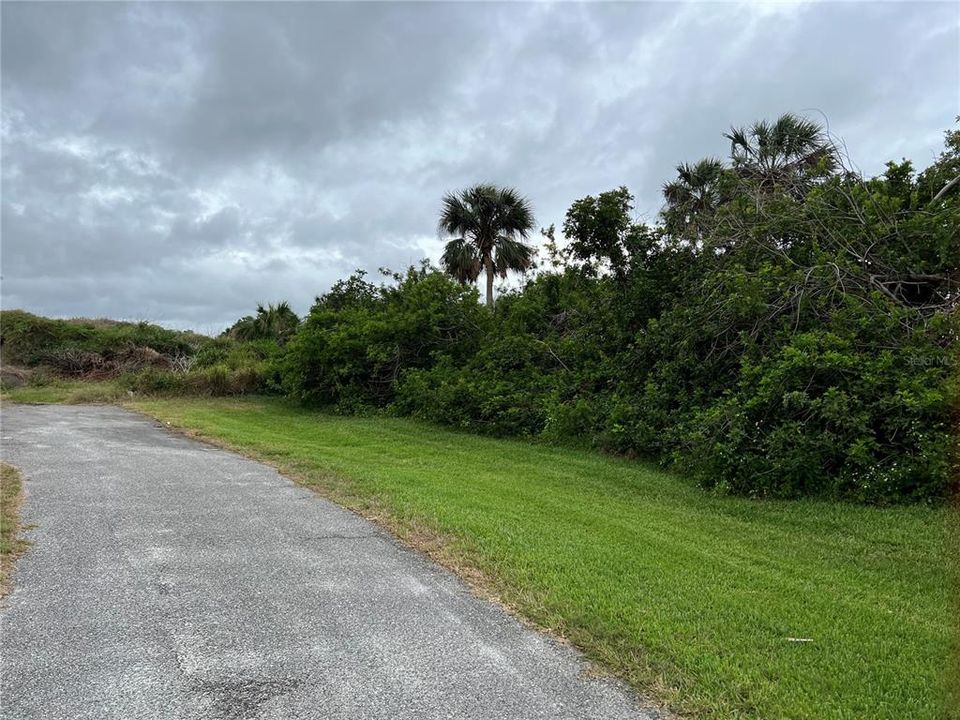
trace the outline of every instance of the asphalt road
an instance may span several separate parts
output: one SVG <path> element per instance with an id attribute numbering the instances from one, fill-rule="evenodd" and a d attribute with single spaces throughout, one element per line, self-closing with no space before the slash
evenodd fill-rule
<path id="1" fill-rule="evenodd" d="M 26 496 L 23 517 L 32 546 L 19 562 L 0 617 L 1 715 L 11 719 L 278 719 L 524 718 L 652 718 L 619 683 L 587 676 L 587 665 L 574 651 L 520 624 L 497 607 L 474 597 L 456 577 L 396 542 L 376 526 L 300 487 L 268 467 L 165 431 L 156 422 L 111 406 L 14 406 L 2 409 L 2 459 L 22 469 Z"/>

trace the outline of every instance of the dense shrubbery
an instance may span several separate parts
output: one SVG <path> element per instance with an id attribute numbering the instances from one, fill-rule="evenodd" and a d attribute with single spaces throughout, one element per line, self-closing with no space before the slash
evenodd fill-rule
<path id="1" fill-rule="evenodd" d="M 191 355 L 209 339 L 194 333 L 175 331 L 143 322 L 131 323 L 106 320 L 60 320 L 44 318 L 19 310 L 7 310 L 0 313 L 0 341 L 4 363 L 31 366 L 43 365 L 65 374 L 78 376 L 101 370 L 105 374 L 120 372 L 126 368 L 152 364 L 164 365 L 178 357 Z"/>
<path id="2" fill-rule="evenodd" d="M 679 467 L 706 487 L 755 496 L 825 495 L 875 502 L 943 497 L 947 486 L 951 368 L 958 367 L 956 308 L 960 241 L 960 204 L 955 193 L 934 197 L 960 170 L 960 134 L 948 133 L 948 148 L 937 163 L 918 177 L 907 162 L 889 164 L 886 174 L 866 181 L 841 167 L 839 156 L 813 126 L 793 125 L 790 119 L 731 133 L 731 162 L 712 161 L 678 168 L 678 179 L 664 188 L 668 203 L 659 226 L 649 227 L 632 221 L 630 192 L 623 188 L 574 202 L 562 227 L 563 250 L 546 231 L 553 267 L 501 298 L 492 313 L 437 271 L 415 270 L 391 285 L 377 287 L 356 276 L 319 300 L 282 361 L 284 389 L 301 399 L 348 409 L 369 405 L 479 432 L 584 442 L 619 453 L 652 457 Z M 804 134 L 804 142 L 780 142 Z"/>
<path id="3" fill-rule="evenodd" d="M 282 346 L 297 330 L 300 320 L 287 302 L 283 301 L 276 304 L 258 305 L 255 315 L 242 317 L 223 333 L 223 337 L 231 338 L 240 341 L 269 341 Z"/>
<path id="4" fill-rule="evenodd" d="M 123 386 L 136 393 L 151 395 L 183 395 L 218 396 L 255 394 L 269 392 L 276 389 L 273 367 L 269 363 L 246 365 L 231 368 L 225 364 L 218 363 L 205 367 L 192 369 L 185 372 L 174 372 L 151 369 L 147 369 L 121 376 L 120 381 Z"/>
<path id="5" fill-rule="evenodd" d="M 4 368 L 0 382 L 5 385 L 31 384 L 36 386 L 54 383 L 63 378 L 94 380 L 116 379 L 122 387 L 139 393 L 220 395 L 277 392 L 281 386 L 276 361 L 282 349 L 277 339 L 268 337 L 241 343 L 228 334 L 215 339 L 187 332 L 175 331 L 145 323 L 127 323 L 105 320 L 53 320 L 14 310 L 0 313 L 0 336 L 2 340 Z"/>
<path id="6" fill-rule="evenodd" d="M 394 276 L 395 284 L 378 286 L 365 281 L 362 272 L 338 283 L 325 295 L 320 297 L 287 347 L 282 362 L 283 389 L 289 394 L 305 402 L 336 406 L 343 411 L 370 405 L 384 406 L 393 400 L 401 374 L 406 371 L 433 366 L 442 356 L 458 364 L 466 361 L 479 349 L 489 327 L 489 315 L 478 305 L 477 292 L 425 267 Z"/>
<path id="7" fill-rule="evenodd" d="M 443 356 L 430 369 L 413 369 L 405 372 L 399 386 L 394 409 L 401 414 L 409 413 L 428 420 L 499 435 L 517 434 L 530 435 L 540 434 L 546 425 L 548 400 L 552 395 L 556 379 L 542 368 L 550 364 L 548 349 L 534 337 L 527 335 L 488 336 L 488 343 L 462 365 L 455 362 L 448 356 Z"/>

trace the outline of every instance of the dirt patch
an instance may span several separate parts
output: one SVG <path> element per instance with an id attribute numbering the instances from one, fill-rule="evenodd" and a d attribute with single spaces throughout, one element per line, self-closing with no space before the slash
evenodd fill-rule
<path id="1" fill-rule="evenodd" d="M 25 368 L 20 368 L 7 365 L 0 367 L 0 387 L 7 388 L 12 388 L 23 387 L 29 383 L 31 375 L 31 371 Z"/>

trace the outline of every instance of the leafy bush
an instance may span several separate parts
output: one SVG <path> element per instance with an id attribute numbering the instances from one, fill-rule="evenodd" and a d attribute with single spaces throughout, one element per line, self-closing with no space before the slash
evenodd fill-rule
<path id="1" fill-rule="evenodd" d="M 554 387 L 554 379 L 549 369 L 554 362 L 538 339 L 523 334 L 493 339 L 468 362 L 459 367 L 448 357 L 443 358 L 433 368 L 408 371 L 400 382 L 394 407 L 400 414 L 411 414 L 421 418 L 495 435 L 536 435 L 543 431 L 548 417 L 544 400 Z"/>
<path id="2" fill-rule="evenodd" d="M 264 362 L 257 364 L 250 364 L 234 368 L 222 363 L 180 373 L 149 368 L 123 376 L 122 381 L 124 387 L 138 394 L 153 395 L 173 395 L 222 396 L 266 393 L 275 390 L 274 381 L 274 369 L 269 363 Z"/>
<path id="3" fill-rule="evenodd" d="M 226 365 L 216 364 L 209 367 L 189 373 L 185 378 L 185 382 L 192 394 L 215 396 L 223 396 L 232 394 L 231 371 Z"/>
<path id="4" fill-rule="evenodd" d="M 771 179 L 723 171 L 715 208 L 677 210 L 665 225 L 651 230 L 628 217 L 633 198 L 623 189 L 575 202 L 563 227 L 569 244 L 551 256 L 556 268 L 503 295 L 492 313 L 478 305 L 475 293 L 424 267 L 396 277 L 392 285 L 373 286 L 357 274 L 320 298 L 279 362 L 284 390 L 299 399 L 351 411 L 372 406 L 478 432 L 590 443 L 625 455 L 651 457 L 685 470 L 707 488 L 759 497 L 834 496 L 875 503 L 943 498 L 948 482 L 949 367 L 957 353 L 956 284 L 958 254 L 946 238 L 960 203 L 954 198 L 931 210 L 934 168 L 915 178 L 907 163 L 869 181 L 817 168 L 813 177 L 800 179 L 789 167 Z M 694 223 L 690 212 L 706 212 Z"/>
<path id="5" fill-rule="evenodd" d="M 942 494 L 948 471 L 948 397 L 943 366 L 925 367 L 912 362 L 936 346 L 917 347 L 915 353 L 856 347 L 855 338 L 844 338 L 826 329 L 793 336 L 776 354 L 743 362 L 738 386 L 717 403 L 698 412 L 681 446 L 673 453 L 679 464 L 699 478 L 703 484 L 751 495 L 795 496 L 807 494 L 832 495 L 882 503 L 894 498 L 927 498 Z"/>
<path id="6" fill-rule="evenodd" d="M 121 377 L 121 386 L 138 393 L 165 395 L 195 394 L 217 395 L 278 392 L 280 387 L 279 369 L 276 363 L 282 349 L 276 340 L 268 339 L 239 342 L 230 337 L 211 338 L 166 329 L 144 323 L 123 323 L 99 320 L 51 320 L 20 311 L 4 311 L 1 317 L 4 363 L 18 363 L 32 367 L 29 383 L 40 386 L 52 383 L 60 376 L 85 378 L 91 380 Z"/>
<path id="7" fill-rule="evenodd" d="M 183 394 L 185 390 L 184 374 L 160 370 L 152 368 L 149 368 L 127 374 L 121 377 L 121 384 L 135 393 L 150 395 L 176 395 Z"/>
<path id="8" fill-rule="evenodd" d="M 330 292 L 317 300 L 298 332 L 288 344 L 282 360 L 282 381 L 285 392 L 305 402 L 336 406 L 344 410 L 386 405 L 393 399 L 399 379 L 408 370 L 430 367 L 439 357 L 446 355 L 454 362 L 463 361 L 475 351 L 488 319 L 487 311 L 478 304 L 476 291 L 464 287 L 434 270 L 425 267 L 392 277 L 396 284 L 375 286 L 365 281 L 362 272 L 336 284 Z"/>
<path id="9" fill-rule="evenodd" d="M 200 369 L 222 364 L 233 370 L 266 362 L 272 362 L 278 360 L 282 354 L 282 348 L 275 340 L 265 339 L 243 342 L 237 341 L 226 336 L 222 336 L 213 340 L 197 353 L 191 365 L 191 369 Z"/>
<path id="10" fill-rule="evenodd" d="M 246 316 L 240 319 L 224 332 L 222 336 L 245 342 L 263 340 L 271 341 L 278 345 L 283 345 L 293 334 L 299 325 L 300 320 L 285 300 L 275 305 L 271 304 L 266 306 L 258 305 L 255 316 Z"/>
<path id="11" fill-rule="evenodd" d="M 324 323 L 337 330 L 314 348 L 317 357 L 341 357 L 338 363 L 314 365 L 315 379 L 306 384 L 342 407 L 390 404 L 394 412 L 486 433 L 528 435 L 553 440 L 586 440 L 619 453 L 652 457 L 684 469 L 708 488 L 760 497 L 833 496 L 875 503 L 942 498 L 947 490 L 951 367 L 958 360 L 957 324 L 960 206 L 956 196 L 933 198 L 960 171 L 960 134 L 948 133 L 948 149 L 936 164 L 916 177 L 908 163 L 890 164 L 882 177 L 865 180 L 839 169 L 839 160 L 814 126 L 788 118 L 771 125 L 760 123 L 738 134 L 733 164 L 714 162 L 681 167 L 678 181 L 670 185 L 663 225 L 650 229 L 631 220 L 632 199 L 624 188 L 573 203 L 563 228 L 568 243 L 560 250 L 547 229 L 553 270 L 502 297 L 488 323 L 461 331 L 456 342 L 407 361 L 378 365 L 403 346 L 394 339 L 392 311 L 375 287 L 354 282 L 349 293 L 324 307 Z M 784 164 L 757 143 L 782 129 L 806 134 L 787 154 L 809 149 L 816 163 Z M 411 289 L 398 285 L 391 303 Z M 704 192 L 696 183 L 716 184 Z"/>

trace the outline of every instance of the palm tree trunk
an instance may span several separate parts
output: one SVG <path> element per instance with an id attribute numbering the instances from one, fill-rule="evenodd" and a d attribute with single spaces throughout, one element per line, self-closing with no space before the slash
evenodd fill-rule
<path id="1" fill-rule="evenodd" d="M 488 254 L 485 259 L 486 279 L 486 304 L 488 308 L 492 309 L 494 304 L 493 290 L 494 278 L 494 270 L 492 256 Z"/>

